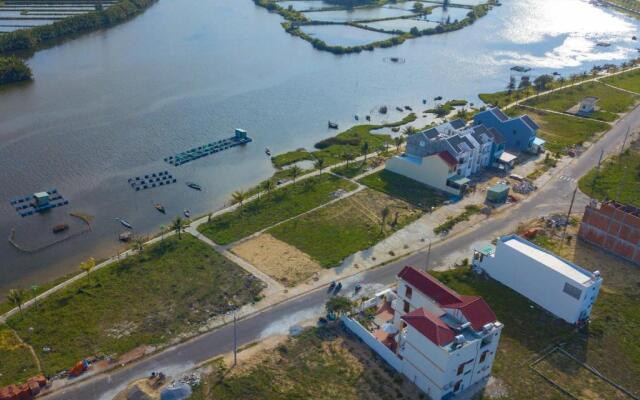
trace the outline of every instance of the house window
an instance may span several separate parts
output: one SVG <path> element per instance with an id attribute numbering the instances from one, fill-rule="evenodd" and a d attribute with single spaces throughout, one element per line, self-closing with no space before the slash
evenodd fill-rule
<path id="1" fill-rule="evenodd" d="M 453 390 L 454 392 L 458 392 L 461 388 L 462 382 L 462 380 L 461 380 L 457 382 L 456 383 Z"/>
<path id="2" fill-rule="evenodd" d="M 488 350 L 482 353 L 480 358 L 479 363 L 483 363 L 485 361 L 488 351 Z"/>
<path id="3" fill-rule="evenodd" d="M 581 296 L 581 289 L 568 283 L 565 283 L 563 290 L 563 292 L 576 299 L 579 300 Z"/>
<path id="4" fill-rule="evenodd" d="M 457 370 L 457 375 L 461 375 L 464 371 L 464 370 L 466 363 L 461 363 L 463 364 L 460 364 Z"/>
<path id="5" fill-rule="evenodd" d="M 405 313 L 408 313 L 410 310 L 410 306 L 409 302 L 405 301 L 404 300 L 404 305 L 403 309 Z"/>
<path id="6" fill-rule="evenodd" d="M 408 286 L 405 286 L 405 297 L 409 299 L 411 299 L 412 295 L 412 288 Z"/>

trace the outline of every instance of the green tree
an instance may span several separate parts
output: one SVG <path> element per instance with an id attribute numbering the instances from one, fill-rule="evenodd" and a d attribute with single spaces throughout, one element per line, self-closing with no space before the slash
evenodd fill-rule
<path id="1" fill-rule="evenodd" d="M 534 84 L 535 88 L 537 91 L 539 93 L 547 89 L 548 85 L 552 82 L 553 82 L 553 76 L 546 74 L 544 74 L 539 76 L 534 79 Z"/>
<path id="2" fill-rule="evenodd" d="M 364 159 L 363 164 L 366 164 L 368 152 L 369 152 L 369 144 L 368 142 L 364 142 L 361 146 L 361 152 L 364 157 Z"/>
<path id="3" fill-rule="evenodd" d="M 424 11 L 424 7 L 422 3 L 418 1 L 416 1 L 413 6 L 413 11 L 416 13 L 421 13 Z"/>
<path id="4" fill-rule="evenodd" d="M 184 221 L 183 220 L 180 216 L 176 216 L 172 223 L 172 229 L 178 234 L 178 238 L 181 239 L 181 234 L 185 227 Z"/>
<path id="5" fill-rule="evenodd" d="M 301 168 L 299 166 L 295 165 L 290 168 L 289 169 L 289 174 L 292 178 L 293 180 L 294 185 L 296 181 L 296 178 L 300 176 L 302 172 Z"/>
<path id="6" fill-rule="evenodd" d="M 268 196 L 270 196 L 273 189 L 274 189 L 275 185 L 273 179 L 268 179 L 263 182 L 262 185 L 261 184 L 263 190 L 266 191 Z"/>
<path id="7" fill-rule="evenodd" d="M 351 161 L 355 158 L 354 157 L 352 153 L 344 153 L 342 156 L 342 157 L 346 162 L 346 166 L 348 169 L 349 165 L 350 161 Z"/>
<path id="8" fill-rule="evenodd" d="M 324 159 L 320 158 L 314 162 L 314 167 L 319 170 L 320 175 L 321 174 L 323 170 L 325 162 Z"/>
<path id="9" fill-rule="evenodd" d="M 509 82 L 507 86 L 508 92 L 509 94 L 513 93 L 511 92 L 516 89 L 516 81 L 514 76 L 510 76 Z"/>
<path id="10" fill-rule="evenodd" d="M 80 263 L 80 270 L 85 273 L 89 282 L 90 285 L 91 283 L 90 273 L 96 265 L 96 260 L 92 257 L 85 261 Z"/>
<path id="11" fill-rule="evenodd" d="M 143 236 L 139 235 L 135 235 L 132 240 L 131 249 L 138 254 L 141 254 L 144 249 L 145 240 Z"/>
<path id="12" fill-rule="evenodd" d="M 414 134 L 418 131 L 417 130 L 414 126 L 408 126 L 404 128 L 402 133 L 406 136 L 409 136 Z"/>
<path id="13" fill-rule="evenodd" d="M 327 313 L 332 313 L 337 315 L 338 317 L 342 315 L 347 314 L 354 308 L 354 304 L 351 300 L 346 297 L 342 296 L 334 296 L 327 301 L 325 305 L 325 310 L 326 308 Z"/>
<path id="14" fill-rule="evenodd" d="M 405 139 L 403 136 L 399 136 L 394 138 L 394 142 L 396 147 L 397 152 L 401 151 L 400 150 L 400 146 L 404 143 Z"/>
<path id="15" fill-rule="evenodd" d="M 238 190 L 232 193 L 232 202 L 235 204 L 239 204 L 241 209 L 243 206 L 244 202 L 247 198 L 247 193 L 243 190 Z"/>
<path id="16" fill-rule="evenodd" d="M 384 207 L 381 211 L 381 215 L 382 219 L 381 220 L 381 233 L 383 233 L 386 222 L 387 219 L 390 213 L 390 211 L 389 207 Z"/>
<path id="17" fill-rule="evenodd" d="M 26 292 L 22 289 L 11 289 L 8 293 L 7 298 L 10 303 L 17 307 L 18 307 L 20 313 L 22 313 L 22 305 L 24 301 L 26 296 Z"/>

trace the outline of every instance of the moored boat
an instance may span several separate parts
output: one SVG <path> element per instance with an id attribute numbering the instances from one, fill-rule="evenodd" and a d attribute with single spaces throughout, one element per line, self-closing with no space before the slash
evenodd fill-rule
<path id="1" fill-rule="evenodd" d="M 56 224 L 52 229 L 53 233 L 60 233 L 69 229 L 69 225 L 65 223 L 59 223 L 61 224 Z"/>
<path id="2" fill-rule="evenodd" d="M 191 216 L 190 211 L 186 209 L 183 212 L 183 213 L 186 218 L 190 218 Z"/>
<path id="3" fill-rule="evenodd" d="M 126 228 L 129 229 L 133 229 L 132 225 L 127 221 L 123 219 L 118 219 L 121 224 Z"/>
<path id="4" fill-rule="evenodd" d="M 199 185 L 195 183 L 191 182 L 186 182 L 186 185 L 191 188 L 198 191 L 202 190 L 202 187 Z"/>
<path id="5" fill-rule="evenodd" d="M 164 214 L 166 213 L 166 210 L 164 206 L 158 203 L 155 203 L 154 206 L 155 209 Z"/>
<path id="6" fill-rule="evenodd" d="M 271 152 L 269 148 L 265 148 L 265 153 L 267 156 L 271 156 Z"/>
<path id="7" fill-rule="evenodd" d="M 396 107 L 396 110 L 400 112 L 403 112 L 403 109 L 400 107 Z"/>
<path id="8" fill-rule="evenodd" d="M 328 127 L 331 129 L 338 129 L 338 124 L 334 122 L 330 121 L 328 121 Z"/>

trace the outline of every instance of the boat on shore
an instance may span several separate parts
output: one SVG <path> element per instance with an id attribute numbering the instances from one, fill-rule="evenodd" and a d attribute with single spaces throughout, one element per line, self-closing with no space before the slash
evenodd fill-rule
<path id="1" fill-rule="evenodd" d="M 195 190 L 201 191 L 202 189 L 203 188 L 199 185 L 193 182 L 186 182 L 186 185 L 191 188 Z"/>
<path id="2" fill-rule="evenodd" d="M 166 213 L 166 210 L 164 206 L 158 203 L 155 203 L 154 206 L 155 209 L 164 214 Z"/>
<path id="3" fill-rule="evenodd" d="M 338 124 L 334 122 L 330 121 L 328 121 L 328 128 L 333 129 L 338 129 Z"/>

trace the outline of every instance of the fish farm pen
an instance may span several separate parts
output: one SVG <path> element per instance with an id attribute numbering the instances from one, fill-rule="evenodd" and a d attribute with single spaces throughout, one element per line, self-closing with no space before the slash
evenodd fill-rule
<path id="1" fill-rule="evenodd" d="M 115 4 L 117 0 L 11 0 L 0 1 L 0 33 L 10 32 L 21 29 L 50 24 L 62 19 L 69 17 L 94 11 L 100 8 L 106 9 Z"/>
<path id="2" fill-rule="evenodd" d="M 164 158 L 164 161 L 174 166 L 178 166 L 231 148 L 249 143 L 252 141 L 252 140 L 243 129 L 236 129 L 234 137 L 223 139 L 201 146 Z"/>
<path id="3" fill-rule="evenodd" d="M 64 199 L 62 195 L 56 189 L 52 189 L 45 192 L 40 192 L 25 196 L 14 198 L 10 200 L 10 203 L 15 209 L 21 217 L 31 216 L 37 213 L 69 204 L 68 200 Z"/>
<path id="4" fill-rule="evenodd" d="M 168 171 L 161 171 L 163 172 L 154 173 L 142 176 L 135 177 L 127 179 L 132 188 L 136 191 L 158 187 L 167 185 L 178 182 Z"/>

